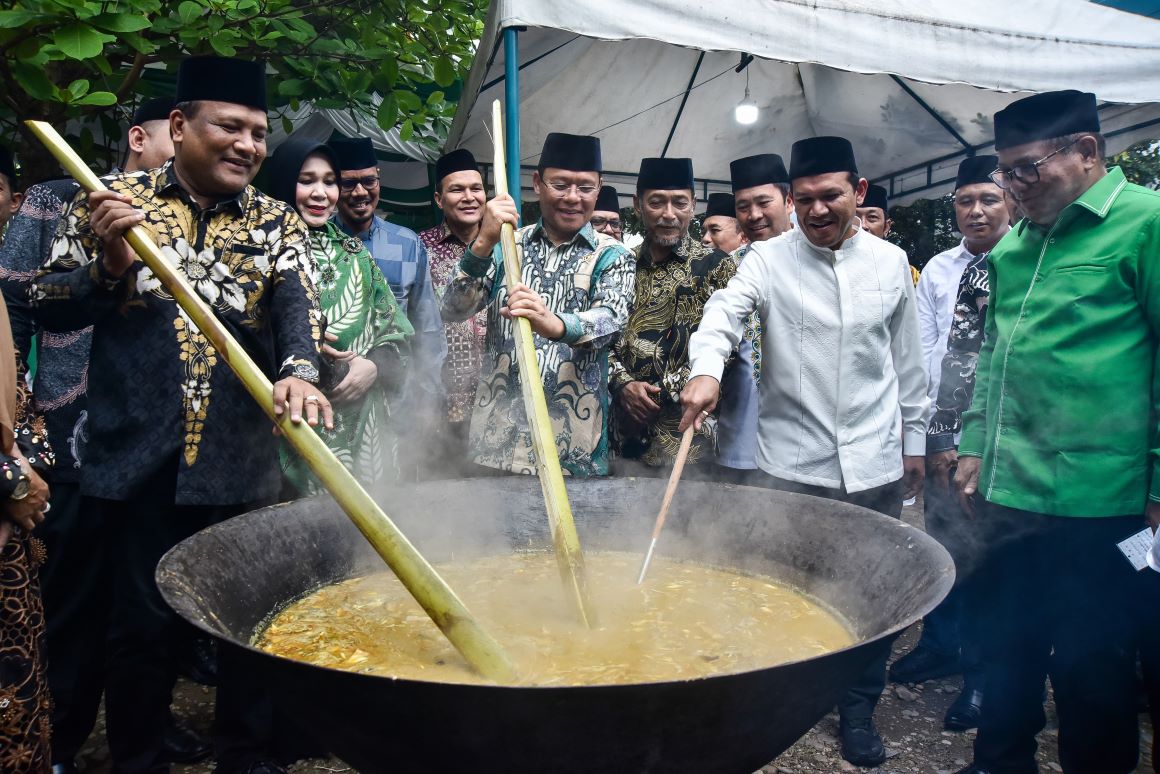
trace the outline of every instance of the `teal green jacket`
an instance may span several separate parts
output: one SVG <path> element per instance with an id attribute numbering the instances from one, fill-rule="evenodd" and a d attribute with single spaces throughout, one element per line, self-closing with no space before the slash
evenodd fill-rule
<path id="1" fill-rule="evenodd" d="M 1065 209 L 1049 230 L 1023 220 L 990 252 L 990 300 L 972 407 L 965 415 L 959 455 L 982 457 L 978 491 L 987 501 L 1014 508 L 1060 516 L 1107 516 L 1143 514 L 1147 500 L 1160 501 L 1157 416 L 1160 393 L 1157 352 L 1160 335 L 1160 193 L 1129 183 L 1116 166 Z"/>

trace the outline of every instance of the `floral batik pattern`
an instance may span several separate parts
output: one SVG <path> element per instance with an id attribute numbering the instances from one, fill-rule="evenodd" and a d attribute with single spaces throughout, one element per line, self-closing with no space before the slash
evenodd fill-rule
<path id="1" fill-rule="evenodd" d="M 714 291 L 724 287 L 736 272 L 738 264 L 733 257 L 719 250 L 704 246 L 687 234 L 662 262 L 656 263 L 649 259 L 651 245 L 647 239 L 636 250 L 635 304 L 624 333 L 612 352 L 610 383 L 616 393 L 631 381 L 640 381 L 660 387 L 660 412 L 649 428 L 636 427 L 626 413 L 618 409 L 614 414 L 614 436 L 621 454 L 655 466 L 671 464 L 680 446 L 681 433 L 678 428 L 683 411 L 679 395 L 688 380 L 690 371 L 688 344 L 702 318 L 705 304 Z M 704 422 L 691 447 L 688 458 L 691 463 L 712 455 L 715 422 Z"/>
<path id="2" fill-rule="evenodd" d="M 326 332 L 338 336 L 331 346 L 372 360 L 380 370 L 376 382 L 359 400 L 334 404 L 334 430 L 318 428 L 317 432 L 340 461 L 363 485 L 374 489 L 384 484 L 396 483 L 399 477 L 398 438 L 395 428 L 396 393 L 386 385 L 401 383 L 409 351 L 408 339 L 413 335 L 413 328 L 397 302 L 391 288 L 361 241 L 343 234 L 329 222 L 324 228 L 310 230 L 309 245 L 318 270 L 316 282 L 322 312 L 328 323 Z M 284 445 L 281 453 L 282 467 L 287 480 L 298 492 L 311 495 L 324 490 L 296 452 Z"/>
<path id="3" fill-rule="evenodd" d="M 453 424 L 470 419 L 486 345 L 487 313 L 483 310 L 461 322 L 443 322 L 447 341 L 447 355 L 443 365 L 443 381 L 447 391 L 447 420 Z M 427 250 L 431 275 L 437 293 L 442 297 L 447 287 L 458 274 L 460 262 L 468 247 L 450 231 L 445 223 L 418 233 Z"/>
<path id="4" fill-rule="evenodd" d="M 575 476 L 605 475 L 608 471 L 608 349 L 628 319 L 635 268 L 631 254 L 619 242 L 586 226 L 568 242 L 553 246 L 539 223 L 516 232 L 522 282 L 540 295 L 565 324 L 565 333 L 558 342 L 533 334 L 539 366 L 562 467 Z M 520 385 L 513 322 L 499 314 L 508 299 L 501 256 L 498 246 L 491 257 L 480 258 L 467 251 L 460 264 L 460 271 L 443 293 L 444 319 L 464 320 L 487 307 L 486 351 L 470 425 L 471 459 L 478 464 L 518 473 L 535 473 L 536 463 Z"/>
<path id="5" fill-rule="evenodd" d="M 964 270 L 959 285 L 948 342 L 948 347 L 941 364 L 941 378 L 937 397 L 928 429 L 928 453 L 951 450 L 955 445 L 954 437 L 962 429 L 962 414 L 970 407 L 975 383 L 977 362 L 983 339 L 989 295 L 989 282 L 987 253 L 983 253 L 971 260 Z"/>
<path id="6" fill-rule="evenodd" d="M 64 332 L 94 325 L 89 381 L 88 456 L 81 474 L 85 494 L 119 500 L 170 457 L 178 456 L 178 504 L 228 504 L 260 500 L 277 492 L 276 443 L 269 437 L 269 421 L 215 348 L 143 262 L 137 262 L 120 278 L 109 275 L 103 265 L 103 245 L 90 230 L 88 198 L 82 191 L 71 201 L 60 219 L 48 262 L 33 284 L 32 301 L 45 328 Z M 250 187 L 205 209 L 199 206 L 179 182 L 171 161 L 158 169 L 106 178 L 110 188 L 131 198 L 133 206 L 144 214 L 143 226 L 161 250 L 163 259 L 185 277 L 219 320 L 272 380 L 292 376 L 316 382 L 321 319 L 312 279 L 315 269 L 306 243 L 307 227 L 290 208 Z"/>

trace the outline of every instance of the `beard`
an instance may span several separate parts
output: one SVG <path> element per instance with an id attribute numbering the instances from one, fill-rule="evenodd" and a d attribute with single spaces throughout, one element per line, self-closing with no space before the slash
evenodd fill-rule
<path id="1" fill-rule="evenodd" d="M 648 240 L 653 244 L 664 247 L 673 247 L 681 243 L 684 237 L 684 233 L 679 232 L 672 236 L 668 236 L 660 234 L 654 229 L 647 233 Z M 667 228 L 676 228 L 680 224 L 658 224 Z"/>

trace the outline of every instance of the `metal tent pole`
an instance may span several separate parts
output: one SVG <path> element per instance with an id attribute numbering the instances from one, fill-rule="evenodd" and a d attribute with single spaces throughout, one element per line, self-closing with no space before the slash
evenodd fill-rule
<path id="1" fill-rule="evenodd" d="M 505 142 L 507 157 L 511 161 L 508 165 L 508 191 L 514 200 L 518 212 L 522 212 L 521 181 L 521 164 L 519 101 L 519 74 L 518 29 L 508 28 L 503 31 L 505 66 Z"/>

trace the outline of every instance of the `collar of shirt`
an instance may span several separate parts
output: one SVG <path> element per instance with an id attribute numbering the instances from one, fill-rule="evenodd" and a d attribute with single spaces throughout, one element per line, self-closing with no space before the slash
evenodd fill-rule
<path id="1" fill-rule="evenodd" d="M 234 196 L 217 202 L 211 207 L 203 209 L 195 202 L 191 195 L 180 182 L 174 170 L 174 160 L 170 159 L 158 170 L 156 178 L 156 190 L 159 195 L 174 195 L 188 204 L 197 212 L 216 213 L 230 207 L 235 207 L 238 213 L 244 213 L 249 205 L 251 188 L 249 184 Z"/>
<path id="2" fill-rule="evenodd" d="M 466 244 L 453 233 L 445 221 L 439 225 L 440 232 L 437 241 L 441 244 L 450 242 L 458 246 L 462 246 L 466 247 Z"/>
<path id="3" fill-rule="evenodd" d="M 598 245 L 598 239 L 595 231 L 590 223 L 586 223 L 566 244 L 570 245 L 575 243 L 577 239 L 583 239 L 594 251 Z M 550 245 L 553 249 L 564 246 L 563 244 L 559 246 L 552 245 L 543 226 L 543 221 L 541 217 L 528 235 L 530 239 L 541 240 Z"/>
<path id="4" fill-rule="evenodd" d="M 1060 230 L 1067 228 L 1086 211 L 1091 213 L 1101 220 L 1106 217 L 1119 194 L 1127 184 L 1126 178 L 1119 166 L 1109 168 L 1106 174 L 1092 185 L 1075 200 L 1064 208 L 1057 219 L 1056 228 Z M 1045 233 L 1053 226 L 1043 227 L 1031 222 L 1028 218 L 1024 218 L 1016 227 L 1020 237 L 1028 227 L 1033 227 L 1035 231 Z"/>
<path id="5" fill-rule="evenodd" d="M 861 228 L 860 219 L 855 228 L 854 234 L 846 238 L 836 250 L 828 247 L 820 247 L 811 242 L 800 228 L 793 229 L 786 233 L 799 235 L 801 241 L 811 252 L 820 257 L 825 258 L 836 263 L 851 255 L 851 250 L 865 246 L 868 240 L 878 238 Z"/>
<path id="6" fill-rule="evenodd" d="M 386 222 L 376 214 L 372 215 L 371 224 L 367 231 L 356 235 L 353 230 L 337 212 L 332 217 L 332 221 L 345 233 L 352 236 L 356 236 L 365 243 L 371 242 L 379 230 L 381 226 L 385 226 Z"/>

